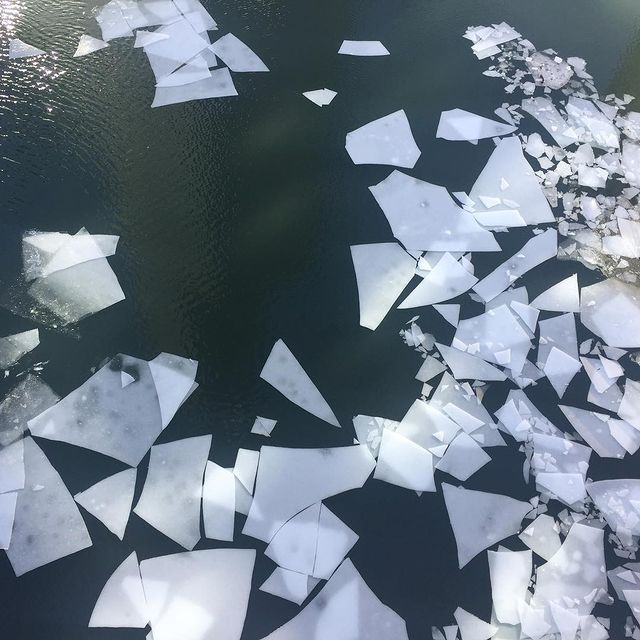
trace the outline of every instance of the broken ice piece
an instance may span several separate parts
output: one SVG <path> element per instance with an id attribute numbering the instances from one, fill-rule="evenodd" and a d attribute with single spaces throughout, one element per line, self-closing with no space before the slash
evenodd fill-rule
<path id="1" fill-rule="evenodd" d="M 492 459 L 477 443 L 474 439 L 465 432 L 460 432 L 449 445 L 440 461 L 436 465 L 436 469 L 447 473 L 462 481 L 466 480 L 477 471 Z"/>
<path id="2" fill-rule="evenodd" d="M 0 493 L 0 549 L 6 550 L 10 545 L 15 516 L 15 512 L 17 501 L 18 492 Z"/>
<path id="3" fill-rule="evenodd" d="M 562 398 L 570 382 L 582 367 L 581 363 L 563 351 L 553 346 L 544 363 L 543 370 L 557 394 L 559 398 Z"/>
<path id="4" fill-rule="evenodd" d="M 302 95 L 315 104 L 321 107 L 329 105 L 333 100 L 338 93 L 334 91 L 326 88 L 322 89 L 314 90 L 303 92 Z"/>
<path id="5" fill-rule="evenodd" d="M 580 301 L 577 274 L 574 274 L 552 286 L 536 297 L 530 304 L 540 310 L 564 312 L 580 312 Z"/>
<path id="6" fill-rule="evenodd" d="M 257 416 L 251 429 L 251 433 L 268 437 L 270 437 L 272 431 L 277 424 L 277 420 Z"/>
<path id="7" fill-rule="evenodd" d="M 378 456 L 379 449 L 383 431 L 383 429 L 395 430 L 399 423 L 395 421 L 383 418 L 363 415 L 358 415 L 353 418 L 353 423 L 356 434 L 357 440 L 360 444 L 366 444 L 374 457 Z"/>
<path id="8" fill-rule="evenodd" d="M 434 304 L 433 307 L 450 324 L 455 327 L 457 327 L 460 311 L 460 304 Z"/>
<path id="9" fill-rule="evenodd" d="M 632 479 L 615 479 L 587 483 L 586 488 L 594 503 L 614 532 L 628 532 L 635 536 L 640 535 L 640 518 L 638 514 L 638 507 L 640 499 L 640 480 Z"/>
<path id="10" fill-rule="evenodd" d="M 622 459 L 626 453 L 625 450 L 612 435 L 608 424 L 609 418 L 607 415 L 574 407 L 559 405 L 559 407 L 567 419 L 573 427 L 588 444 L 602 457 Z"/>
<path id="11" fill-rule="evenodd" d="M 202 79 L 185 85 L 162 87 L 157 87 L 151 107 L 153 108 L 190 101 L 218 97 L 230 97 L 237 96 L 238 94 L 228 68 L 222 68 L 211 71 L 209 76 Z"/>
<path id="12" fill-rule="evenodd" d="M 31 57 L 39 56 L 45 54 L 46 52 L 34 46 L 30 45 L 19 39 L 15 38 L 9 41 L 9 58 L 11 59 Z"/>
<path id="13" fill-rule="evenodd" d="M 553 555 L 560 549 L 561 542 L 555 521 L 551 516 L 545 514 L 541 514 L 518 536 L 532 551 L 546 560 L 550 560 Z"/>
<path id="14" fill-rule="evenodd" d="M 441 138 L 452 141 L 476 141 L 481 139 L 507 135 L 516 130 L 516 127 L 492 120 L 458 108 L 441 112 L 436 134 L 436 138 Z"/>
<path id="15" fill-rule="evenodd" d="M 232 470 L 225 469 L 210 461 L 207 460 L 202 491 L 202 506 L 205 538 L 226 541 L 234 541 L 234 530 L 236 503 L 236 478 Z"/>
<path id="16" fill-rule="evenodd" d="M 208 63 L 202 55 L 197 55 L 173 72 L 159 79 L 156 84 L 156 87 L 177 87 L 194 83 L 203 80 L 210 79 L 212 74 L 209 70 Z"/>
<path id="17" fill-rule="evenodd" d="M 380 41 L 360 41 L 344 40 L 341 45 L 338 51 L 339 54 L 357 56 L 381 56 L 390 55 L 389 51 L 386 48 Z"/>
<path id="18" fill-rule="evenodd" d="M 110 46 L 104 41 L 88 35 L 83 34 L 80 39 L 73 57 L 81 57 Z"/>
<path id="19" fill-rule="evenodd" d="M 501 381 L 506 380 L 506 376 L 498 369 L 481 358 L 466 352 L 459 349 L 436 343 L 436 347 L 451 370 L 456 380 L 469 379 L 474 380 Z"/>
<path id="20" fill-rule="evenodd" d="M 249 493 L 253 494 L 254 483 L 258 465 L 259 457 L 259 452 L 251 450 L 240 448 L 237 453 L 236 459 L 233 472 L 235 476 L 239 480 Z"/>
<path id="21" fill-rule="evenodd" d="M 583 477 L 580 473 L 557 473 L 539 472 L 536 476 L 536 487 L 539 491 L 559 500 L 570 506 L 575 505 L 583 501 L 586 497 L 585 483 Z"/>
<path id="22" fill-rule="evenodd" d="M 5 337 L 0 339 L 0 368 L 7 369 L 13 365 L 26 354 L 36 348 L 40 342 L 38 329 L 34 329 Z"/>
<path id="23" fill-rule="evenodd" d="M 306 575 L 278 567 L 272 573 L 259 588 L 259 590 L 288 600 L 298 605 L 301 605 L 318 581 Z"/>
<path id="24" fill-rule="evenodd" d="M 229 33 L 215 41 L 210 48 L 227 66 L 232 72 L 267 72 L 269 70 L 262 60 L 244 43 L 234 35 Z"/>
<path id="25" fill-rule="evenodd" d="M 485 622 L 476 616 L 459 607 L 454 611 L 454 617 L 458 625 L 461 638 L 461 640 L 488 640 L 494 636 L 498 632 L 498 627 Z"/>
<path id="26" fill-rule="evenodd" d="M 171 35 L 156 31 L 149 31 L 140 29 L 136 31 L 136 38 L 134 44 L 134 48 L 143 48 L 156 42 L 169 39 Z"/>

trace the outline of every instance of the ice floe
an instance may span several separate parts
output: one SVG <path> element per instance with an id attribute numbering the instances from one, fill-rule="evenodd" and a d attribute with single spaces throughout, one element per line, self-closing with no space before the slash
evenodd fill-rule
<path id="1" fill-rule="evenodd" d="M 452 141 L 457 140 L 463 140 L 472 142 L 476 142 L 480 139 L 489 138 L 512 134 L 516 129 L 516 127 L 504 123 L 489 119 L 461 109 L 453 109 L 441 113 L 436 134 L 436 138 L 441 138 Z"/>
<path id="2" fill-rule="evenodd" d="M 379 41 L 362 41 L 344 40 L 341 45 L 338 51 L 339 54 L 355 56 L 383 56 L 390 55 L 390 53 L 384 45 Z"/>
<path id="3" fill-rule="evenodd" d="M 234 537 L 235 514 L 236 508 L 236 482 L 240 482 L 234 475 L 233 470 L 223 468 L 211 461 L 207 461 L 205 471 L 202 493 L 202 509 L 205 538 L 228 541 L 233 541 Z"/>
<path id="4" fill-rule="evenodd" d="M 11 59 L 33 57 L 46 54 L 46 52 L 17 38 L 9 40 L 9 58 Z"/>
<path id="5" fill-rule="evenodd" d="M 315 104 L 321 107 L 329 105 L 333 100 L 338 93 L 328 88 L 324 88 L 322 89 L 314 90 L 303 92 L 302 95 L 309 100 Z"/>
<path id="6" fill-rule="evenodd" d="M 86 34 L 83 34 L 80 39 L 73 57 L 81 57 L 110 46 L 104 41 Z"/>
<path id="7" fill-rule="evenodd" d="M 34 329 L 1 338 L 0 339 L 0 368 L 9 368 L 21 359 L 25 355 L 37 347 L 40 342 L 38 329 Z"/>

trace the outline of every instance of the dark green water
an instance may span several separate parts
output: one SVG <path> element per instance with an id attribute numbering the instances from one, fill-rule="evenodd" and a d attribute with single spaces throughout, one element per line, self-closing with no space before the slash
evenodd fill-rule
<path id="1" fill-rule="evenodd" d="M 389 167 L 354 167 L 343 148 L 345 132 L 404 107 L 422 155 L 411 175 L 458 190 L 468 189 L 491 152 L 491 141 L 475 146 L 433 139 L 441 110 L 459 107 L 487 116 L 506 99 L 499 82 L 480 74 L 487 64 L 476 61 L 461 35 L 468 25 L 507 21 L 539 47 L 585 58 L 601 92 L 640 93 L 640 5 L 636 0 L 436 1 L 204 2 L 224 32 L 232 31 L 253 47 L 271 69 L 269 74 L 235 74 L 239 96 L 150 110 L 154 83 L 142 51 L 121 40 L 95 55 L 71 58 L 81 33 L 97 34 L 90 4 L 74 0 L 0 0 L 0 280 L 6 284 L 20 267 L 20 235 L 27 229 L 114 233 L 122 236 L 117 256 L 111 260 L 128 300 L 82 322 L 71 335 L 45 330 L 34 360 L 49 360 L 42 377 L 62 396 L 78 386 L 102 360 L 120 351 L 149 359 L 162 350 L 198 359 L 200 387 L 162 435 L 164 441 L 202 433 L 214 433 L 213 460 L 230 467 L 238 447 L 258 448 L 263 440 L 248 434 L 256 413 L 280 419 L 270 445 L 327 446 L 351 443 L 350 417 L 358 413 L 400 419 L 421 388 L 413 378 L 420 358 L 400 342 L 397 331 L 414 313 L 392 312 L 375 334 L 358 326 L 357 292 L 349 254 L 349 244 L 391 240 L 391 233 L 367 188 L 388 175 Z M 328 506 L 362 537 L 349 556 L 378 597 L 406 619 L 412 639 L 428 638 L 430 624 L 448 624 L 458 604 L 484 617 L 491 610 L 488 572 L 484 553 L 460 572 L 441 492 L 424 496 L 371 480 L 363 490 L 328 500 Z M 5 557 L 0 558 L 0 637 L 14 640 L 144 639 L 144 630 L 90 630 L 85 628 L 99 591 L 110 573 L 134 548 L 141 559 L 181 550 L 134 515 L 122 545 L 95 520 L 86 518 L 94 547 L 16 579 Z M 345 428 L 339 433 L 288 403 L 257 377 L 274 340 L 283 337 L 323 392 Z M 73 493 L 120 469 L 118 463 L 81 449 L 45 440 L 43 447 Z M 512 448 L 489 451 L 495 460 L 472 477 L 467 486 L 528 498 L 532 491 L 522 482 L 522 457 Z M 243 639 L 261 638 L 298 612 L 298 606 L 253 590 Z M 390 57 L 363 59 L 335 55 L 342 39 L 381 39 L 391 52 Z M 6 41 L 14 35 L 55 54 L 44 59 L 6 61 Z M 319 110 L 299 93 L 324 86 L 339 92 L 331 106 Z M 591 477 L 624 476 L 635 460 L 620 463 L 591 462 Z M 422 314 L 422 328 L 448 338 L 452 332 L 431 309 Z M 552 420 L 559 414 L 545 384 L 530 395 Z M 1 311 L 1 335 L 32 327 L 31 323 Z M 576 266 L 555 263 L 539 270 L 540 290 L 559 272 L 570 274 Z M 259 554 L 255 577 L 256 587 L 269 575 L 274 565 Z M 507 250 L 521 245 L 517 232 L 499 240 Z M 571 389 L 567 403 L 582 403 L 587 389 Z M 238 533 L 235 546 L 263 547 Z M 583 286 L 598 277 L 581 269 Z M 206 540 L 196 548 L 225 546 Z"/>

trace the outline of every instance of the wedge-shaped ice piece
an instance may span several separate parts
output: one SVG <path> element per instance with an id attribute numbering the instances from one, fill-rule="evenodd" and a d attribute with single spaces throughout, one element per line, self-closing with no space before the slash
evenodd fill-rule
<path id="1" fill-rule="evenodd" d="M 136 31 L 136 37 L 134 45 L 134 48 L 142 48 L 162 40 L 166 40 L 170 37 L 168 34 L 155 31 L 149 31 L 140 29 Z"/>
<path id="2" fill-rule="evenodd" d="M 74 496 L 77 503 L 98 519 L 113 533 L 121 540 L 123 539 L 130 513 L 135 489 L 136 469 L 129 469 L 116 474 L 103 480 Z"/>
<path id="3" fill-rule="evenodd" d="M 243 530 L 244 534 L 269 542 L 284 523 L 305 508 L 333 495 L 361 487 L 374 469 L 375 461 L 365 444 L 346 447 L 315 449 L 297 449 L 262 446 L 254 497 L 248 517 Z"/>
<path id="4" fill-rule="evenodd" d="M 574 407 L 559 405 L 559 407 L 573 427 L 579 434 L 596 452 L 600 457 L 615 458 L 623 458 L 626 453 L 625 449 L 618 442 L 611 433 L 609 425 L 609 417 L 605 414 L 590 411 Z"/>
<path id="5" fill-rule="evenodd" d="M 479 280 L 449 253 L 445 253 L 439 260 L 434 268 L 429 272 L 412 292 L 404 299 L 398 308 L 411 308 L 429 305 L 454 298 L 469 290 Z"/>
<path id="6" fill-rule="evenodd" d="M 141 561 L 140 568 L 153 634 L 155 640 L 240 640 L 246 614 L 255 559 L 255 549 L 212 549 L 175 554 Z"/>
<path id="7" fill-rule="evenodd" d="M 260 374 L 261 378 L 270 384 L 292 402 L 310 413 L 336 427 L 340 427 L 338 421 L 333 412 L 317 388 L 311 380 L 295 357 L 280 338 L 274 345 Z"/>
<path id="8" fill-rule="evenodd" d="M 539 491 L 553 498 L 556 498 L 570 506 L 581 502 L 587 497 L 583 475 L 579 473 L 559 473 L 541 472 L 536 475 L 536 486 Z"/>
<path id="9" fill-rule="evenodd" d="M 480 358 L 461 350 L 437 343 L 436 346 L 457 380 L 465 379 L 495 381 L 501 381 L 506 380 L 506 376 L 498 369 Z"/>
<path id="10" fill-rule="evenodd" d="M 537 359 L 538 366 L 543 367 L 549 356 L 553 348 L 558 349 L 577 361 L 579 357 L 577 342 L 577 336 L 575 318 L 572 312 L 540 321 L 539 325 L 540 331 Z"/>
<path id="11" fill-rule="evenodd" d="M 267 72 L 269 70 L 262 60 L 244 43 L 234 35 L 229 33 L 215 41 L 210 48 L 227 66 L 232 72 Z"/>
<path id="12" fill-rule="evenodd" d="M 364 125 L 357 129 L 347 133 L 345 147 L 354 164 L 381 164 L 409 168 L 414 167 L 421 153 L 414 140 L 410 125 L 404 110 L 400 110 L 377 119 Z"/>
<path id="13" fill-rule="evenodd" d="M 465 211 L 456 204 L 444 187 L 428 183 L 395 170 L 385 180 L 369 188 L 374 197 L 386 216 L 395 237 L 409 250 L 428 251 L 499 251 L 500 247 L 491 232 L 483 228 L 475 219 L 472 214 Z"/>
<path id="14" fill-rule="evenodd" d="M 40 342 L 38 329 L 34 329 L 1 338 L 0 339 L 0 368 L 6 369 L 13 365 L 25 355 L 37 347 Z"/>
<path id="15" fill-rule="evenodd" d="M 81 57 L 92 53 L 107 47 L 110 46 L 105 42 L 97 38 L 84 34 L 80 38 L 78 45 L 73 57 Z"/>
<path id="16" fill-rule="evenodd" d="M 486 118 L 464 110 L 455 108 L 441 113 L 436 134 L 436 138 L 441 138 L 452 141 L 476 141 L 480 139 L 507 135 L 515 131 L 516 127 L 497 121 Z"/>
<path id="17" fill-rule="evenodd" d="M 612 278 L 581 289 L 581 322 L 591 331 L 603 339 L 609 346 L 629 348 L 640 347 L 640 291 L 637 287 Z"/>
<path id="18" fill-rule="evenodd" d="M 459 319 L 460 309 L 460 304 L 434 304 L 433 306 L 436 311 L 446 320 L 453 326 L 457 327 Z"/>
<path id="19" fill-rule="evenodd" d="M 171 87 L 157 87 L 152 105 L 153 108 L 195 100 L 205 99 L 219 97 L 237 96 L 238 94 L 228 69 L 223 68 L 211 71 L 210 76 L 203 79 L 186 85 Z"/>
<path id="20" fill-rule="evenodd" d="M 577 274 L 574 274 L 554 285 L 539 295 L 531 302 L 531 306 L 541 310 L 565 312 L 580 312 L 580 301 Z"/>
<path id="21" fill-rule="evenodd" d="M 526 273 L 540 264 L 556 256 L 557 252 L 557 233 L 555 229 L 549 229 L 544 232 L 531 238 L 522 248 L 519 252 L 506 261 L 478 283 L 473 288 L 483 301 L 488 302 L 506 289 Z"/>
<path id="22" fill-rule="evenodd" d="M 198 436 L 152 447 L 147 476 L 142 493 L 134 511 L 140 517 L 162 533 L 187 549 L 192 549 L 200 539 L 200 508 L 204 472 L 211 445 L 211 436 Z"/>
<path id="23" fill-rule="evenodd" d="M 217 23 L 204 7 L 199 0 L 174 0 L 175 4 L 182 13 L 195 24 L 196 22 L 201 28 L 196 30 L 200 33 L 206 30 L 217 30 Z"/>
<path id="24" fill-rule="evenodd" d="M 88 627 L 129 628 L 143 628 L 147 626 L 149 618 L 140 572 L 137 555 L 134 550 L 114 572 L 103 587 L 92 613 Z"/>
<path id="25" fill-rule="evenodd" d="M 321 107 L 329 105 L 333 100 L 338 93 L 334 91 L 326 88 L 323 89 L 313 90 L 301 93 L 302 95 L 312 102 Z"/>
<path id="26" fill-rule="evenodd" d="M 96 16 L 96 20 L 101 29 L 103 42 L 118 38 L 125 37 L 131 37 L 133 33 L 129 24 L 123 14 L 120 3 L 116 0 L 111 0 L 101 8 Z"/>
<path id="27" fill-rule="evenodd" d="M 259 459 L 259 452 L 251 450 L 240 448 L 237 453 L 235 464 L 233 472 L 250 494 L 253 494 L 254 485 Z"/>
<path id="28" fill-rule="evenodd" d="M 386 427 L 391 430 L 396 430 L 399 424 L 398 422 L 384 418 L 364 415 L 358 415 L 353 418 L 353 423 L 356 434 L 357 441 L 361 444 L 366 444 L 374 457 L 378 456 L 383 431 Z"/>
<path id="29" fill-rule="evenodd" d="M 416 374 L 415 378 L 422 382 L 427 382 L 435 377 L 447 368 L 445 365 L 431 356 L 427 356 L 427 357 Z"/>
<path id="30" fill-rule="evenodd" d="M 543 97 L 526 98 L 522 102 L 522 109 L 540 122 L 540 123 L 550 134 L 561 147 L 565 147 L 577 142 L 575 134 L 571 135 L 571 131 L 567 122 L 560 114 L 554 105 L 551 99 Z"/>
<path id="31" fill-rule="evenodd" d="M 543 366 L 543 370 L 557 394 L 561 399 L 571 381 L 582 367 L 581 363 L 563 351 L 553 346 Z"/>
<path id="32" fill-rule="evenodd" d="M 10 59 L 31 57 L 38 56 L 45 54 L 46 52 L 34 46 L 30 45 L 19 39 L 15 38 L 9 41 L 9 57 Z"/>
<path id="33" fill-rule="evenodd" d="M 553 555 L 560 549 L 561 545 L 560 537 L 554 519 L 550 516 L 545 514 L 541 514 L 518 536 L 532 551 L 546 560 L 550 560 Z"/>
<path id="34" fill-rule="evenodd" d="M 461 640 L 487 640 L 493 637 L 498 632 L 498 627 L 485 622 L 476 616 L 459 607 L 454 611 L 454 617 L 458 625 L 461 638 Z"/>
<path id="35" fill-rule="evenodd" d="M 0 493 L 0 549 L 6 550 L 10 545 L 11 537 L 13 528 L 18 492 Z"/>
<path id="36" fill-rule="evenodd" d="M 286 599 L 299 605 L 305 600 L 317 582 L 315 579 L 300 573 L 277 567 L 267 579 L 259 588 L 259 590 L 272 595 Z"/>
<path id="37" fill-rule="evenodd" d="M 517 204 L 507 208 L 516 208 L 525 223 L 531 225 L 556 221 L 552 211 L 533 170 L 524 156 L 519 138 L 511 137 L 500 141 L 473 186 L 469 196 L 475 203 L 475 211 L 491 210 L 483 205 L 482 199 L 491 199 L 506 200 Z"/>
<path id="38" fill-rule="evenodd" d="M 613 531 L 628 532 L 635 536 L 640 535 L 640 480 L 632 479 L 623 479 L 619 480 L 605 480 L 587 484 L 587 491 Z"/>
<path id="39" fill-rule="evenodd" d="M 570 601 L 574 612 L 584 615 L 589 614 L 595 604 L 594 591 L 600 590 L 607 591 L 603 538 L 604 534 L 603 530 L 576 522 L 571 528 L 559 551 L 545 564 L 538 568 L 535 592 L 531 602 L 532 607 L 540 607 L 553 603 L 563 607 Z"/>
<path id="40" fill-rule="evenodd" d="M 225 469 L 208 460 L 206 467 L 202 491 L 204 534 L 206 538 L 227 541 L 234 541 L 234 530 L 236 503 L 236 478 L 232 470 Z"/>
<path id="41" fill-rule="evenodd" d="M 369 588 L 351 562 L 347 558 L 329 580 L 318 595 L 294 618 L 267 636 L 262 640 L 298 640 L 305 638 L 318 640 L 408 640 L 406 625 L 403 619 L 381 602 Z"/>
<path id="42" fill-rule="evenodd" d="M 446 472 L 462 481 L 466 480 L 477 471 L 492 459 L 478 444 L 473 438 L 466 433 L 460 432 L 448 446 L 444 455 L 435 467 L 439 470 Z"/>
<path id="43" fill-rule="evenodd" d="M 573 95 L 567 100 L 566 108 L 568 124 L 577 135 L 579 142 L 589 143 L 595 147 L 601 148 L 606 150 L 619 148 L 619 140 L 620 132 L 611 120 L 591 101 Z"/>
<path id="44" fill-rule="evenodd" d="M 174 87 L 186 85 L 212 77 L 207 62 L 202 55 L 197 55 L 172 73 L 159 79 L 155 87 Z"/>
<path id="45" fill-rule="evenodd" d="M 24 488 L 25 482 L 24 459 L 24 444 L 23 440 L 19 440 L 0 449 L 0 494 L 5 492 L 16 491 Z"/>
<path id="46" fill-rule="evenodd" d="M 629 589 L 623 591 L 626 601 L 627 601 L 635 619 L 640 622 L 640 590 Z"/>
<path id="47" fill-rule="evenodd" d="M 524 551 L 514 552 L 506 550 L 504 551 L 488 551 L 488 559 L 492 593 L 493 606 L 496 618 L 502 623 L 516 625 L 520 623 L 519 612 L 519 605 L 527 600 L 527 589 L 532 575 L 532 551 Z"/>
<path id="48" fill-rule="evenodd" d="M 627 378 L 625 382 L 624 393 L 618 409 L 618 414 L 622 419 L 626 421 L 637 429 L 640 429 L 640 382 Z"/>
<path id="49" fill-rule="evenodd" d="M 373 477 L 391 484 L 417 491 L 436 491 L 433 473 L 433 454 L 399 433 L 384 429 L 376 468 Z"/>
<path id="50" fill-rule="evenodd" d="M 408 254 L 396 243 L 377 243 L 375 244 L 357 245 L 351 246 L 351 254 L 357 281 L 360 315 L 360 326 L 375 330 L 399 296 L 414 276 L 416 263 L 415 259 Z"/>
<path id="51" fill-rule="evenodd" d="M 255 434 L 270 437 L 271 433 L 273 429 L 277 423 L 277 420 L 257 416 L 252 427 L 251 432 Z"/>
<path id="52" fill-rule="evenodd" d="M 312 574 L 314 578 L 328 580 L 341 563 L 347 554 L 360 537 L 322 503 L 320 511 L 317 546 L 314 567 Z"/>
<path id="53" fill-rule="evenodd" d="M 531 504 L 502 495 L 466 489 L 443 483 L 442 487 L 447 510 L 456 541 L 460 569 L 464 567 L 469 561 L 481 552 L 496 543 L 518 532 L 523 518 L 532 509 Z"/>
<path id="54" fill-rule="evenodd" d="M 160 409 L 152 375 L 148 363 L 140 359 L 119 354 L 82 385 L 58 403 L 29 421 L 28 425 L 32 434 L 39 437 L 66 442 L 102 453 L 134 466 L 140 462 L 161 431 L 162 425 Z M 123 388 L 121 378 L 121 371 L 129 372 L 137 380 Z"/>
<path id="55" fill-rule="evenodd" d="M 92 542 L 77 506 L 62 480 L 39 447 L 31 437 L 24 439 L 25 489 L 18 493 L 13 532 L 7 554 L 14 571 L 17 576 L 91 546 Z"/>
<path id="56" fill-rule="evenodd" d="M 341 45 L 338 51 L 339 54 L 357 56 L 383 56 L 390 55 L 390 53 L 380 41 L 362 41 L 344 40 Z"/>
<path id="57" fill-rule="evenodd" d="M 170 24 L 181 18 L 180 12 L 176 3 L 171 0 L 138 0 L 138 6 L 146 19 L 146 24 L 141 26 L 149 26 L 166 24 Z"/>

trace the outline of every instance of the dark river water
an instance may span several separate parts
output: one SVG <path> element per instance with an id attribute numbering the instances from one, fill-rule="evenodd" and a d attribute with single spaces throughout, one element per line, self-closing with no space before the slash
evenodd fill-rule
<path id="1" fill-rule="evenodd" d="M 500 82 L 481 75 L 487 65 L 475 59 L 462 35 L 468 25 L 507 21 L 540 48 L 585 58 L 600 92 L 640 94 L 640 4 L 635 0 L 441 0 L 203 1 L 224 32 L 231 31 L 247 42 L 272 70 L 267 74 L 235 74 L 239 96 L 150 110 L 154 84 L 144 54 L 127 40 L 115 40 L 108 49 L 83 58 L 71 58 L 81 33 L 98 34 L 90 3 L 77 0 L 0 0 L 0 282 L 4 287 L 20 269 L 20 234 L 29 229 L 120 234 L 118 254 L 110 260 L 128 299 L 84 321 L 73 331 L 41 330 L 42 343 L 31 359 L 48 361 L 42 376 L 61 396 L 71 391 L 108 357 L 120 352 L 150 359 L 163 350 L 199 360 L 199 387 L 162 435 L 162 442 L 212 432 L 214 462 L 231 467 L 238 447 L 258 448 L 264 440 L 249 433 L 256 413 L 280 420 L 270 444 L 289 446 L 335 446 L 352 442 L 351 417 L 358 413 L 400 419 L 421 389 L 414 377 L 421 360 L 397 335 L 414 310 L 392 312 L 375 333 L 358 326 L 357 292 L 348 245 L 392 240 L 386 220 L 366 188 L 389 175 L 388 166 L 353 166 L 344 149 L 345 132 L 401 108 L 406 111 L 422 155 L 411 175 L 458 190 L 468 190 L 493 149 L 490 140 L 476 146 L 434 140 L 440 111 L 457 107 L 488 116 L 506 99 Z M 486 554 L 479 555 L 461 572 L 441 492 L 422 495 L 371 479 L 363 489 L 328 500 L 327 505 L 361 537 L 349 556 L 377 596 L 406 619 L 411 639 L 429 638 L 431 624 L 449 624 L 458 604 L 486 618 L 491 606 Z M 135 548 L 140 559 L 181 551 L 177 545 L 133 515 L 122 544 L 94 518 L 86 517 L 94 547 L 15 579 L 4 554 L 0 559 L 0 638 L 10 640 L 143 640 L 145 631 L 86 629 L 98 592 L 115 567 Z M 344 427 L 338 431 L 297 409 L 257 377 L 276 338 L 284 338 L 328 400 Z M 69 445 L 44 440 L 41 445 L 73 493 L 124 467 L 115 461 Z M 493 460 L 465 485 L 527 499 L 534 493 L 522 480 L 522 456 L 514 446 L 490 450 Z M 243 639 L 258 640 L 297 613 L 298 606 L 253 589 Z M 380 39 L 392 53 L 384 58 L 355 58 L 335 55 L 343 39 Z M 7 62 L 7 38 L 16 36 L 55 54 L 43 58 Z M 593 456 L 590 475 L 595 479 L 633 474 L 634 458 L 609 464 Z M 556 262 L 539 270 L 540 288 L 573 272 L 576 265 Z M 339 92 L 331 106 L 319 109 L 299 94 L 324 86 Z M 554 421 L 559 412 L 546 384 L 531 391 L 532 400 Z M 450 339 L 452 331 L 432 309 L 421 314 L 421 328 Z M 1 336 L 34 326 L 4 310 L 0 312 Z M 254 578 L 256 588 L 271 572 L 274 564 L 259 553 Z M 262 543 L 239 534 L 243 517 L 237 516 L 235 546 L 263 549 Z M 571 387 L 566 404 L 583 404 L 587 389 Z M 498 237 L 506 251 L 521 245 L 523 236 Z M 474 260 L 477 270 L 500 260 L 494 256 Z M 580 267 L 582 286 L 599 278 Z M 499 407 L 504 397 L 487 395 L 487 407 Z M 203 540 L 197 549 L 226 545 Z"/>

